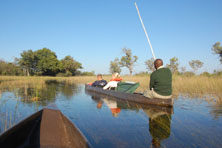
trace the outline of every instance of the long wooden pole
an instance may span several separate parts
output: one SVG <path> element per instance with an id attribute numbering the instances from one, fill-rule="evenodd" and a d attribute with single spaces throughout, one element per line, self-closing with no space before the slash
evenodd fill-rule
<path id="1" fill-rule="evenodd" d="M 156 58 L 150 41 L 145 27 L 142 20 L 138 7 L 135 1 L 135 4 L 138 14 L 139 17 L 143 28 L 148 42 L 152 53 L 152 55 L 155 61 Z"/>

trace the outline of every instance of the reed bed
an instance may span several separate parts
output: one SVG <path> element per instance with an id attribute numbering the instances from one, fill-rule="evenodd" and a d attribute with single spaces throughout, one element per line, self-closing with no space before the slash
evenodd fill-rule
<path id="1" fill-rule="evenodd" d="M 205 95 L 212 96 L 216 96 L 221 99 L 222 95 L 222 77 L 216 76 L 215 77 L 199 76 L 188 77 L 180 76 L 174 76 L 173 79 L 173 94 L 175 95 L 182 94 L 186 94 L 200 96 L 200 97 Z"/>
<path id="2" fill-rule="evenodd" d="M 214 76 L 210 77 L 204 76 L 193 76 L 189 77 L 174 75 L 173 78 L 173 95 L 176 96 L 183 94 L 185 94 L 190 96 L 201 97 L 205 95 L 211 95 L 216 96 L 220 98 L 222 98 L 222 77 L 220 76 Z M 86 76 L 64 77 L 31 77 L 1 76 L 0 79 L 0 89 L 7 87 L 17 87 L 27 85 L 35 87 L 35 86 L 39 86 L 44 87 L 46 81 L 50 80 L 54 80 L 74 84 L 72 83 L 83 84 L 91 82 L 92 82 L 96 80 L 96 76 Z M 123 81 L 129 81 L 138 82 L 140 83 L 140 87 L 135 91 L 140 92 L 142 92 L 149 88 L 149 77 L 148 75 L 146 76 L 123 76 Z M 108 81 L 111 79 L 111 76 L 103 76 L 104 79 Z"/>

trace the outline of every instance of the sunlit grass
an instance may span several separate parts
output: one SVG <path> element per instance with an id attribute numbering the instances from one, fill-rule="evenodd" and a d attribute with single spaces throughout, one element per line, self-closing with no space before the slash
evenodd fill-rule
<path id="1" fill-rule="evenodd" d="M 173 95 L 176 96 L 183 94 L 191 96 L 199 96 L 201 97 L 205 95 L 212 95 L 217 96 L 221 98 L 222 94 L 222 77 L 218 76 L 211 77 L 203 76 L 193 76 L 191 77 L 179 76 L 175 75 L 177 76 L 173 76 Z M 50 80 L 64 81 L 68 83 L 72 83 L 83 84 L 95 81 L 96 80 L 96 76 L 86 76 L 64 77 L 26 77 L 6 76 L 1 76 L 0 79 L 0 89 L 3 89 L 7 87 L 9 88 L 13 88 L 21 86 L 28 85 L 34 87 L 44 87 L 45 83 L 45 81 Z M 138 82 L 140 83 L 140 87 L 135 91 L 139 92 L 142 92 L 149 88 L 149 80 L 150 80 L 149 76 L 123 76 L 123 81 L 129 81 Z M 103 78 L 108 81 L 111 79 L 111 76 L 104 76 Z"/>

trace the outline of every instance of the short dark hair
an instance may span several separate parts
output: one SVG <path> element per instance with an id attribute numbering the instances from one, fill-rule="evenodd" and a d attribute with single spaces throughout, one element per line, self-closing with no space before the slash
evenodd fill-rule
<path id="1" fill-rule="evenodd" d="M 163 60 L 161 59 L 157 59 L 154 61 L 154 64 L 155 66 L 158 61 L 158 64 L 163 65 Z"/>
<path id="2" fill-rule="evenodd" d="M 102 79 L 102 74 L 98 74 L 97 77 L 101 77 Z"/>

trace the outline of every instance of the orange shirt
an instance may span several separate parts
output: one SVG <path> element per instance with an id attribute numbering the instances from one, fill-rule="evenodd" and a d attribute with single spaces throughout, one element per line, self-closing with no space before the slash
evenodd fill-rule
<path id="1" fill-rule="evenodd" d="M 123 79 L 121 78 L 115 78 L 113 79 L 109 80 L 111 81 L 121 81 Z"/>

